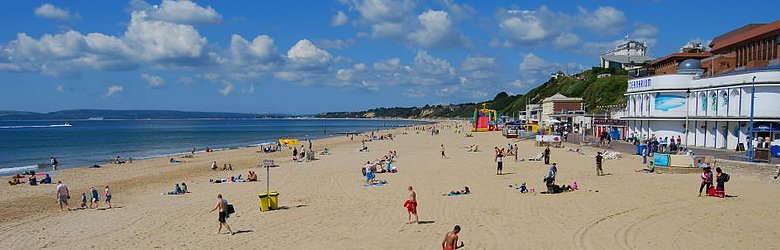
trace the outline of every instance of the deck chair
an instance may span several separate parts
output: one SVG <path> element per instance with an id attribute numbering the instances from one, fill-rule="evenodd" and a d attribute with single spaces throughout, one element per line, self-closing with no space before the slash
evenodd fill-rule
<path id="1" fill-rule="evenodd" d="M 530 157 L 529 156 L 528 161 L 541 161 L 543 159 L 544 153 L 540 152 L 541 153 L 538 153 L 536 157 Z"/>

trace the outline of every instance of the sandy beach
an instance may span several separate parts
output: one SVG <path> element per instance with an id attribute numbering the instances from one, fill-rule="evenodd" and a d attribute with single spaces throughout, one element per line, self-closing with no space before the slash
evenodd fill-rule
<path id="1" fill-rule="evenodd" d="M 504 139 L 499 132 L 477 133 L 469 139 L 445 126 L 452 122 L 439 123 L 441 134 L 437 135 L 404 128 L 394 130 L 395 139 L 367 142 L 370 152 L 358 152 L 361 136 L 352 140 L 343 136 L 314 141 L 317 152 L 327 146 L 332 153 L 312 162 L 291 163 L 289 150 L 270 154 L 257 153 L 258 148 L 246 148 L 199 154 L 183 163 L 169 163 L 167 158 L 152 159 L 94 169 L 83 168 L 62 170 L 53 176 L 54 182 L 62 180 L 70 187 L 72 208 L 78 207 L 80 194 L 93 186 L 101 190 L 108 184 L 114 192 L 113 209 L 60 211 L 55 199 L 55 185 L 0 185 L 0 243 L 10 249 L 41 248 L 74 249 L 86 248 L 119 249 L 159 248 L 168 249 L 239 248 L 304 249 L 438 249 L 444 234 L 457 224 L 464 228 L 459 235 L 468 249 L 773 249 L 780 234 L 780 226 L 775 219 L 780 207 L 780 191 L 768 175 L 759 176 L 725 168 L 732 178 L 726 185 L 727 198 L 698 197 L 699 174 L 646 174 L 633 171 L 642 168 L 640 157 L 627 155 L 615 160 L 605 160 L 604 167 L 607 176 L 596 177 L 592 156 L 567 151 L 579 147 L 568 143 L 564 149 L 552 148 L 551 161 L 558 164 L 558 184 L 568 184 L 577 181 L 581 190 L 553 195 L 540 195 L 547 166 L 540 162 L 505 160 L 504 175 L 496 175 L 492 147 L 505 147 L 510 142 L 518 144 L 521 158 L 532 157 L 543 150 L 529 141 Z M 389 150 L 398 151 L 398 173 L 377 174 L 377 178 L 389 182 L 382 187 L 364 187 L 360 169 L 364 162 L 382 157 Z M 260 213 L 257 194 L 266 190 L 266 170 L 257 167 L 263 159 L 275 159 L 280 167 L 270 169 L 270 189 L 280 192 L 280 210 Z M 215 203 L 217 194 L 223 194 L 238 211 L 227 220 L 237 235 L 217 234 L 217 213 L 208 213 Z M 413 184 L 418 196 L 420 220 L 425 223 L 408 225 L 406 210 L 401 206 L 408 195 L 406 187 Z M 212 184 L 209 180 L 241 174 L 245 176 L 249 170 L 257 171 L 260 182 Z M 177 196 L 161 195 L 184 181 L 191 193 Z M 234 171 L 211 171 L 208 166 L 214 161 L 233 164 Z M 473 194 L 451 197 L 441 194 L 469 186 Z M 523 194 L 507 185 L 524 183 L 537 193 Z M 478 144 L 481 152 L 467 152 L 466 145 Z M 447 158 L 440 158 L 440 143 L 445 145 Z M 595 153 L 593 148 L 582 148 Z"/>

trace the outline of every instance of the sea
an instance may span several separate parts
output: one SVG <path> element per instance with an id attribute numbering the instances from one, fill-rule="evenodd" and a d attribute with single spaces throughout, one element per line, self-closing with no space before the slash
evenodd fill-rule
<path id="1" fill-rule="evenodd" d="M 337 136 L 343 136 L 347 133 L 365 132 L 398 127 L 420 125 L 426 122 L 406 120 L 346 119 L 188 119 L 186 120 L 84 120 L 68 121 L 72 126 L 65 125 L 66 121 L 0 121 L 0 175 L 11 175 L 32 170 L 37 172 L 50 171 L 51 167 L 42 167 L 50 163 L 50 157 L 56 157 L 60 168 L 88 166 L 110 162 L 117 157 L 139 159 L 168 156 L 190 152 L 194 148 L 200 152 L 206 147 L 216 150 L 254 146 L 275 142 L 281 138 L 289 137 L 301 140 L 312 139 L 316 145 L 316 139 Z"/>

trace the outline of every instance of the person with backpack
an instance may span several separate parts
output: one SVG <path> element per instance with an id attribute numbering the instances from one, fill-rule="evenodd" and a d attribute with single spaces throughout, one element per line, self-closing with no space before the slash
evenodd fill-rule
<path id="1" fill-rule="evenodd" d="M 730 176 L 726 173 L 724 173 L 720 167 L 716 167 L 716 181 L 715 196 L 722 198 L 725 198 L 725 182 L 727 182 L 730 180 Z"/>
<path id="2" fill-rule="evenodd" d="M 219 220 L 219 225 L 218 234 L 220 234 L 223 227 L 223 226 L 229 231 L 231 235 L 235 234 L 227 223 L 226 220 L 229 216 L 230 212 L 229 206 L 233 206 L 229 204 L 228 204 L 226 200 L 224 199 L 223 198 L 221 194 L 217 194 L 217 203 L 215 207 L 211 210 L 208 212 L 218 211 L 219 213 L 218 222 Z"/>

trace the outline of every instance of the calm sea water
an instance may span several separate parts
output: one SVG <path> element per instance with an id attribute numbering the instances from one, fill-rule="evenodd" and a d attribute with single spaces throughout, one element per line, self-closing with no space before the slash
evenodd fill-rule
<path id="1" fill-rule="evenodd" d="M 37 165 L 49 163 L 49 157 L 53 156 L 57 158 L 61 167 L 89 166 L 93 164 L 109 162 L 116 157 L 139 159 L 188 152 L 194 147 L 201 151 L 206 146 L 215 149 L 255 145 L 266 142 L 273 142 L 282 137 L 291 137 L 301 139 L 315 139 L 340 135 L 347 132 L 364 132 L 393 127 L 423 124 L 415 121 L 381 120 L 330 120 L 308 119 L 262 119 L 240 120 L 103 120 L 97 121 L 89 120 L 73 121 L 73 126 L 67 127 L 62 125 L 65 121 L 0 121 L 0 175 L 7 175 L 29 170 L 38 170 Z M 50 168 L 43 168 L 39 170 L 50 170 Z"/>

